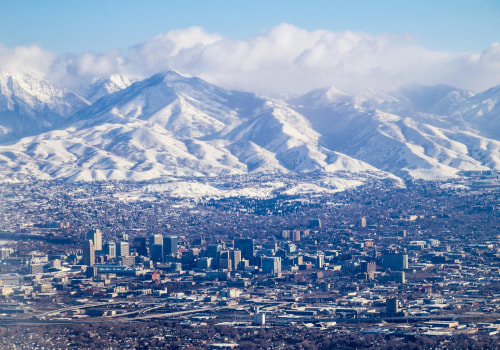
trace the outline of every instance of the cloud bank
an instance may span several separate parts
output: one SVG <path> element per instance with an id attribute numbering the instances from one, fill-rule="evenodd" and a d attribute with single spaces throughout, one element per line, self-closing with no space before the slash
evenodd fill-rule
<path id="1" fill-rule="evenodd" d="M 443 83 L 461 88 L 479 91 L 500 84 L 500 43 L 494 43 L 480 52 L 453 53 L 431 50 L 416 44 L 411 35 L 373 34 L 352 31 L 334 32 L 324 30 L 308 31 L 289 24 L 282 24 L 247 39 L 237 40 L 210 33 L 199 27 L 170 31 L 125 50 L 113 49 L 103 53 L 93 53 L 57 55 L 38 46 L 7 48 L 0 44 L 0 70 L 12 72 L 28 72 L 38 74 L 64 86 L 71 88 L 98 78 L 117 73 L 137 75 L 145 77 L 166 70 L 175 70 L 185 74 L 200 76 L 221 86 L 271 95 L 304 93 L 316 88 L 334 86 L 344 91 L 353 92 L 365 89 L 391 89 L 401 84 L 413 82 L 428 85 Z"/>

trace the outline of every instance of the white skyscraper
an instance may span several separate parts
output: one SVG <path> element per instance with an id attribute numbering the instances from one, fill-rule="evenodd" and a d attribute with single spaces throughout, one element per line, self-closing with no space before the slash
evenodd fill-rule
<path id="1" fill-rule="evenodd" d="M 105 254 L 109 255 L 110 258 L 113 259 L 116 257 L 116 243 L 111 241 L 108 241 L 105 245 Z"/>
<path id="2" fill-rule="evenodd" d="M 88 240 L 92 240 L 94 247 L 95 251 L 102 251 L 102 233 L 100 229 L 90 229 L 87 234 L 87 238 Z"/>
<path id="3" fill-rule="evenodd" d="M 118 242 L 118 243 L 116 246 L 116 256 L 119 257 L 129 256 L 130 255 L 129 250 L 129 243 L 127 242 Z"/>

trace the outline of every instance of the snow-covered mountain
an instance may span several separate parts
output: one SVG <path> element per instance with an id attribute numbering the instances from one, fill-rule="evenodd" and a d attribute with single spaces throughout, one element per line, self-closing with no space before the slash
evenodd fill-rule
<path id="1" fill-rule="evenodd" d="M 320 89 L 290 101 L 291 106 L 308 118 L 314 129 L 321 132 L 321 143 L 324 147 L 344 153 L 354 158 L 362 160 L 380 169 L 405 178 L 437 179 L 454 177 L 462 170 L 477 170 L 498 169 L 500 165 L 498 142 L 496 137 L 485 137 L 486 132 L 477 127 L 487 121 L 494 122 L 499 117 L 491 105 L 488 119 L 473 120 L 472 114 L 476 113 L 472 106 L 485 108 L 485 101 L 493 101 L 490 93 L 487 100 L 481 94 L 477 95 L 442 85 L 429 87 L 415 85 L 402 87 L 391 94 L 372 94 L 357 96 L 350 96 L 335 89 Z"/>
<path id="2" fill-rule="evenodd" d="M 0 75 L 0 130 L 5 130 L 3 140 L 16 141 L 11 144 L 0 146 L 0 181 L 20 181 L 30 178 L 80 180 L 144 180 L 176 176 L 201 178 L 221 175 L 318 173 L 327 174 L 362 174 L 379 177 L 437 179 L 455 177 L 462 170 L 500 169 L 500 133 L 499 112 L 500 86 L 478 94 L 442 85 L 430 87 L 407 85 L 389 93 L 366 91 L 357 95 L 347 94 L 334 88 L 320 89 L 287 101 L 266 99 L 247 92 L 226 90 L 195 77 L 187 77 L 172 71 L 139 80 L 124 76 L 114 76 L 96 81 L 81 91 L 86 98 L 29 76 Z"/>
<path id="3" fill-rule="evenodd" d="M 24 138 L 13 145 L 0 147 L 0 176 L 6 179 L 20 179 L 28 177 L 79 180 L 129 179 L 144 180 L 168 176 L 200 176 L 254 172 L 282 173 L 308 171 L 366 171 L 381 174 L 379 170 L 363 162 L 319 146 L 319 134 L 312 129 L 308 120 L 282 102 L 263 99 L 249 93 L 225 90 L 194 77 L 185 77 L 173 72 L 153 76 L 102 98 L 68 118 L 63 128 Z"/>
<path id="4" fill-rule="evenodd" d="M 126 75 L 122 74 L 114 74 L 107 77 L 97 78 L 93 80 L 90 84 L 79 87 L 76 92 L 92 103 L 103 97 L 126 88 L 136 81 L 140 80 L 139 77 Z"/>
<path id="5" fill-rule="evenodd" d="M 465 123 L 469 127 L 478 130 L 483 135 L 500 141 L 500 86 L 496 86 L 483 92 L 479 93 L 464 101 L 460 104 L 459 108 L 455 110 L 453 114 L 455 118 Z"/>
<path id="6" fill-rule="evenodd" d="M 69 116 L 89 104 L 85 99 L 67 90 L 58 87 L 44 80 L 29 74 L 11 74 L 0 71 L 0 143 L 12 142 L 21 137 L 29 135 L 34 135 L 57 127 Z"/>

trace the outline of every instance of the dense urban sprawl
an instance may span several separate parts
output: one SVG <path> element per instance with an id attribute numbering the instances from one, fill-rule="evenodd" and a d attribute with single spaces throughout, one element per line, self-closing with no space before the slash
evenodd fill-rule
<path id="1" fill-rule="evenodd" d="M 73 183 L 52 181 L 1 185 L 0 222 L 1 255 L 0 266 L 0 347 L 9 348 L 214 348 L 283 348 L 314 349 L 371 347 L 376 348 L 434 348 L 495 347 L 500 327 L 500 295 L 499 194 L 496 174 L 468 174 L 467 179 L 444 182 L 408 182 L 404 188 L 384 181 L 332 194 L 315 193 L 287 196 L 277 193 L 268 198 L 173 198 L 162 192 L 144 192 L 145 183 L 121 182 Z M 242 182 L 260 181 L 254 178 L 237 179 Z"/>

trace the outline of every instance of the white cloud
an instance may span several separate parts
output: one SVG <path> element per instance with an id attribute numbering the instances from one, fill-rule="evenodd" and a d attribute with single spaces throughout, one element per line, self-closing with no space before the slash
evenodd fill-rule
<path id="1" fill-rule="evenodd" d="M 121 50 L 113 49 L 101 54 L 96 54 L 87 52 L 80 55 L 65 55 L 60 57 L 52 62 L 48 75 L 55 81 L 65 86 L 70 87 L 87 83 L 95 78 L 106 76 L 123 71 L 123 54 Z"/>
<path id="2" fill-rule="evenodd" d="M 189 67 L 191 64 L 196 65 L 200 53 L 206 48 L 223 39 L 221 36 L 214 34 L 209 34 L 199 27 L 192 27 L 184 30 L 175 30 L 171 31 L 166 34 L 159 35 L 144 43 L 135 46 L 131 48 L 124 58 L 127 69 L 136 73 L 141 73 L 147 76 L 155 73 L 159 71 Z"/>
<path id="3" fill-rule="evenodd" d="M 35 45 L 25 46 L 20 46 L 13 48 L 7 48 L 0 44 L 0 70 L 15 73 L 27 73 L 45 76 L 45 73 L 49 72 L 52 62 L 56 59 L 56 55 Z"/>
<path id="4" fill-rule="evenodd" d="M 292 93 L 303 93 L 318 87 L 335 86 L 343 90 L 352 91 L 365 88 L 388 89 L 400 84 L 414 82 L 425 84 L 445 83 L 465 89 L 482 90 L 500 83 L 500 43 L 495 43 L 481 52 L 454 53 L 434 51 L 415 44 L 411 35 L 380 34 L 376 35 L 360 32 L 309 31 L 287 24 L 282 24 L 247 39 L 236 40 L 209 33 L 198 27 L 172 31 L 130 48 L 126 51 L 112 50 L 101 54 L 87 53 L 80 55 L 57 56 L 36 46 L 9 49 L 0 46 L 0 70 L 19 70 L 28 69 L 40 72 L 68 86 L 87 81 L 95 77 L 116 73 L 138 74 L 145 76 L 171 69 L 184 73 L 201 76 L 226 87 L 255 91 L 267 94 Z"/>

